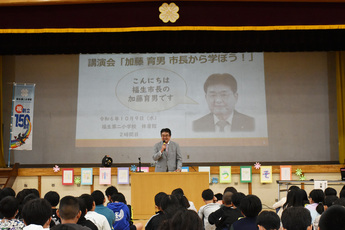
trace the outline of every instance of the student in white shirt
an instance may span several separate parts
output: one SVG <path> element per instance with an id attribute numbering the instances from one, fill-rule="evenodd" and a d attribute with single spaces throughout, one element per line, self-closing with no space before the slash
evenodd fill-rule
<path id="1" fill-rule="evenodd" d="M 84 194 L 79 197 L 84 200 L 87 207 L 87 212 L 85 216 L 86 219 L 91 221 L 97 226 L 98 230 L 111 230 L 111 228 L 108 221 L 106 217 L 94 211 L 96 206 L 93 197 L 89 194 Z"/>

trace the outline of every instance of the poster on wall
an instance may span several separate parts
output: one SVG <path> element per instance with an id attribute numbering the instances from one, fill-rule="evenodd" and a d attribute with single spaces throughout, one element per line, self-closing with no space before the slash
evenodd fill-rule
<path id="1" fill-rule="evenodd" d="M 81 171 L 81 185 L 92 185 L 93 183 L 93 168 L 82 168 Z"/>
<path id="2" fill-rule="evenodd" d="M 12 112 L 12 117 L 11 124 L 12 122 L 12 127 L 10 135 L 10 150 L 32 150 L 33 128 L 34 101 L 35 84 L 21 84 L 13 83 L 13 89 Z"/>
<path id="3" fill-rule="evenodd" d="M 280 180 L 292 180 L 292 167 L 290 164 L 289 166 L 283 165 L 285 166 L 280 166 Z"/>
<path id="4" fill-rule="evenodd" d="M 73 185 L 74 183 L 74 169 L 62 169 L 62 184 L 65 185 Z"/>
<path id="5" fill-rule="evenodd" d="M 231 183 L 231 166 L 220 166 L 219 169 L 219 175 L 220 183 Z"/>
<path id="6" fill-rule="evenodd" d="M 252 181 L 252 167 L 250 166 L 241 166 L 240 169 L 240 179 L 241 183 L 251 183 Z"/>
<path id="7" fill-rule="evenodd" d="M 272 183 L 272 166 L 261 166 L 260 171 L 261 184 L 262 183 Z"/>
<path id="8" fill-rule="evenodd" d="M 111 184 L 111 168 L 100 168 L 99 171 L 99 184 L 107 184 L 107 185 Z"/>

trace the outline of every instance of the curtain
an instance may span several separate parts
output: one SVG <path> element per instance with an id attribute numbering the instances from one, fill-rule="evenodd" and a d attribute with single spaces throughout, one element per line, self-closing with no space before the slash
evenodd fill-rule
<path id="1" fill-rule="evenodd" d="M 0 119 L 1 124 L 0 127 L 0 167 L 5 167 L 4 153 L 3 142 L 3 111 L 2 90 L 2 58 L 0 55 L 0 110 L 1 114 Z"/>
<path id="2" fill-rule="evenodd" d="M 338 127 L 339 149 L 339 163 L 345 163 L 345 130 L 345 122 L 344 124 L 345 118 L 345 52 L 343 51 L 338 51 L 336 55 L 336 68 L 337 96 L 337 103 L 338 123 Z"/>

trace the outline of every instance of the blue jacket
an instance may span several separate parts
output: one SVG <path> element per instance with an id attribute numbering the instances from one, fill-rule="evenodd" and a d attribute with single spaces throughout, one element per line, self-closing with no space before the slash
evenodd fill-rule
<path id="1" fill-rule="evenodd" d="M 127 205 L 121 202 L 117 202 L 119 203 L 110 203 L 106 206 L 114 212 L 115 216 L 115 222 L 113 225 L 114 230 L 128 230 L 130 229 L 129 225 L 130 227 L 129 221 L 130 223 L 130 213 Z"/>

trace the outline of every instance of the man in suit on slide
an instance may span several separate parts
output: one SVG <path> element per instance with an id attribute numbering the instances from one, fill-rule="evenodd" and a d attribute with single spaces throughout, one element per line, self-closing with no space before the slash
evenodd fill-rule
<path id="1" fill-rule="evenodd" d="M 155 172 L 180 172 L 182 167 L 182 157 L 179 145 L 175 142 L 171 141 L 171 130 L 167 128 L 165 128 L 161 130 L 161 135 L 162 141 L 158 142 L 154 147 L 154 151 L 153 158 L 156 162 Z"/>
<path id="2" fill-rule="evenodd" d="M 226 73 L 224 74 L 213 74 L 209 76 L 204 84 L 205 97 L 210 111 L 210 113 L 198 119 L 193 122 L 193 132 L 243 132 L 254 131 L 255 127 L 255 122 L 254 118 L 241 113 L 235 110 L 235 106 L 238 100 L 237 85 L 236 79 L 231 75 Z"/>

